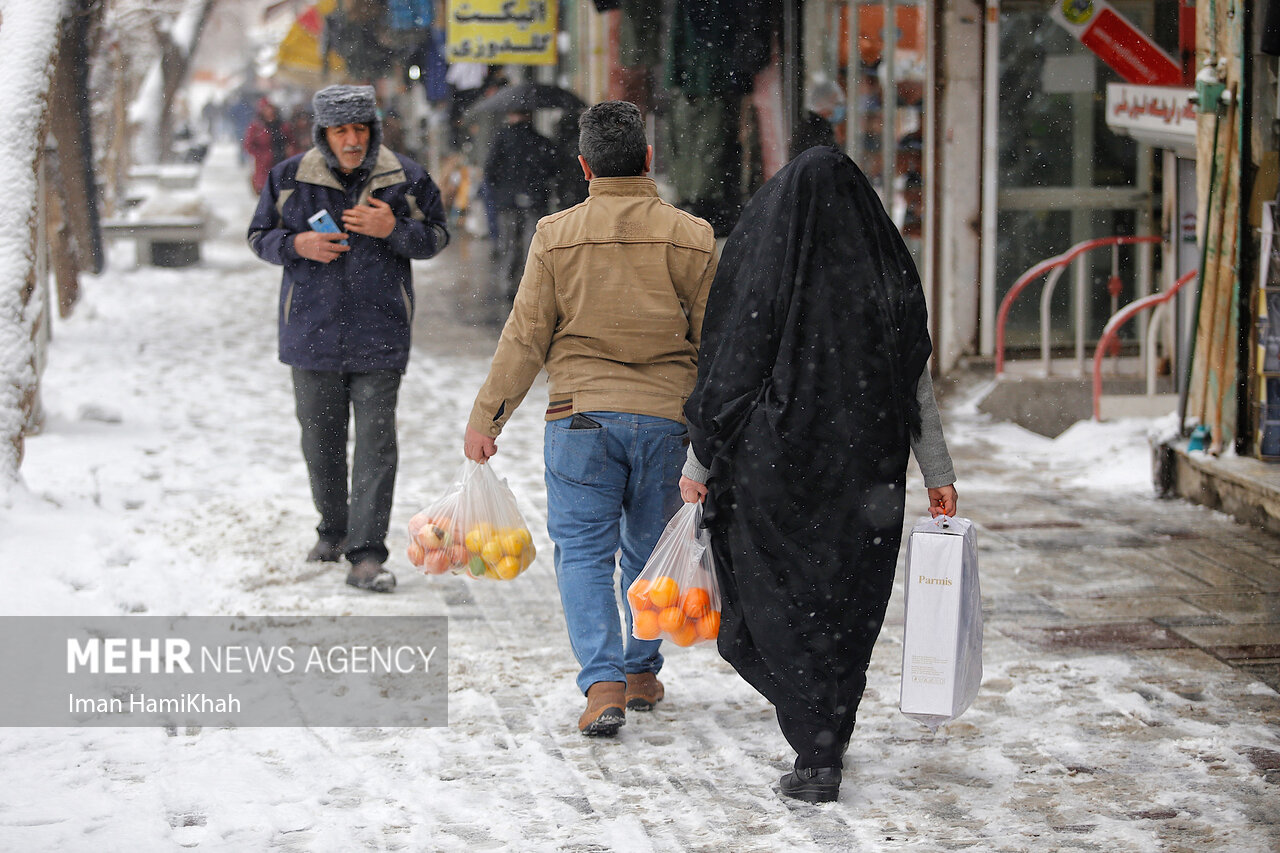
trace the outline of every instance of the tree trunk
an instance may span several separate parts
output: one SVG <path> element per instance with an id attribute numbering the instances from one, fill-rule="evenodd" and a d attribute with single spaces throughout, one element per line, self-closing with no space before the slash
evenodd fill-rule
<path id="1" fill-rule="evenodd" d="M 50 129 L 58 145 L 58 168 L 49 175 L 62 201 L 63 218 L 74 241 L 68 244 L 73 252 L 70 262 L 73 268 L 100 273 L 105 263 L 100 231 L 91 128 L 88 72 L 91 53 L 91 35 L 103 6 L 90 0 L 79 0 L 80 9 L 67 17 L 62 26 L 59 48 L 59 60 L 55 69 L 49 100 Z"/>
<path id="2" fill-rule="evenodd" d="M 43 306 L 34 262 L 37 250 L 37 165 L 46 130 L 47 100 L 62 18 L 61 4 L 38 4 L 0 21 L 0 56 L 46 57 L 42 63 L 22 61 L 6 72 L 6 87 L 0 87 L 0 114 L 5 115 L 11 142 L 1 153 L 15 182 L 7 190 L 8 203 L 0 208 L 0 257 L 13 260 L 0 270 L 0 500 L 20 481 L 18 472 L 23 453 L 23 431 L 34 411 L 38 393 L 36 342 Z"/>
<path id="3" fill-rule="evenodd" d="M 47 191 L 45 209 L 45 237 L 56 286 L 58 313 L 61 318 L 69 317 L 79 296 L 79 286 L 77 256 L 72 235 L 72 228 L 61 193 Z M 53 167 L 46 171 L 46 187 L 57 186 L 59 165 L 56 158 L 49 158 Z"/>
<path id="4" fill-rule="evenodd" d="M 202 33 L 212 13 L 216 0 L 189 0 L 168 30 L 155 29 L 155 37 L 161 49 L 161 57 L 148 72 L 140 90 L 134 112 L 139 148 L 139 162 L 161 162 L 171 158 L 173 136 L 173 109 L 175 97 L 187 75 Z"/>

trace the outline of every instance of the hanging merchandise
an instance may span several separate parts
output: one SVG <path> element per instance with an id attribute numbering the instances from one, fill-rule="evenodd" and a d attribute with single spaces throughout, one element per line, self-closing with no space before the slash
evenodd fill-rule
<path id="1" fill-rule="evenodd" d="M 1257 380 L 1253 406 L 1256 435 L 1255 447 L 1258 457 L 1268 461 L 1280 461 L 1280 241 L 1276 226 L 1280 207 L 1276 202 L 1266 202 L 1263 206 L 1259 278 L 1256 313 L 1254 374 Z"/>
<path id="2" fill-rule="evenodd" d="M 358 6 L 349 11 L 339 10 L 325 16 L 322 46 L 325 54 L 331 51 L 343 58 L 352 79 L 372 79 L 388 75 L 392 72 L 396 54 L 395 50 L 380 40 L 380 34 L 387 31 L 380 17 L 368 17 L 364 6 Z"/>
<path id="3" fill-rule="evenodd" d="M 391 29 L 398 30 L 424 29 L 430 27 L 433 17 L 433 3 L 429 0 L 388 0 L 387 13 L 387 24 Z"/>

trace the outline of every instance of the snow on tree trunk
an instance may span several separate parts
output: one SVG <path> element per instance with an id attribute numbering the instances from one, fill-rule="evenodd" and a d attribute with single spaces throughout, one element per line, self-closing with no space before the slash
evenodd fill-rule
<path id="1" fill-rule="evenodd" d="M 35 242 L 37 207 L 37 163 L 42 145 L 46 105 L 65 7 L 61 0 L 46 2 L 0 2 L 0 56 L 5 56 L 5 86 L 0 87 L 0 115 L 4 116 L 8 143 L 0 149 L 0 185 L 5 188 L 6 202 L 0 206 L 0 502 L 20 480 L 18 472 L 23 450 L 23 430 L 38 389 L 35 334 L 43 307 L 35 276 Z"/>

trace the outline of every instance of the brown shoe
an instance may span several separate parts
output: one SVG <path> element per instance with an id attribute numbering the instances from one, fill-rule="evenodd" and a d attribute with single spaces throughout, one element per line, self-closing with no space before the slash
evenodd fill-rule
<path id="1" fill-rule="evenodd" d="M 613 736 L 625 722 L 625 712 L 624 708 L 626 684 L 622 682 L 596 682 L 587 691 L 587 708 L 581 716 L 578 725 L 580 731 L 587 736 Z"/>
<path id="2" fill-rule="evenodd" d="M 625 697 L 627 710 L 638 711 L 650 711 L 664 696 L 664 688 L 662 683 L 651 671 L 641 673 L 628 673 Z"/>

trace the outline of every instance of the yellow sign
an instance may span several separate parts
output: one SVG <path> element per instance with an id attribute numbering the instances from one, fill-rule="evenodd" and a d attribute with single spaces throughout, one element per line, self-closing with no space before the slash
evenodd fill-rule
<path id="1" fill-rule="evenodd" d="M 489 64 L 555 64 L 556 57 L 557 0 L 449 0 L 447 18 L 447 61 L 451 63 L 474 62 Z"/>

